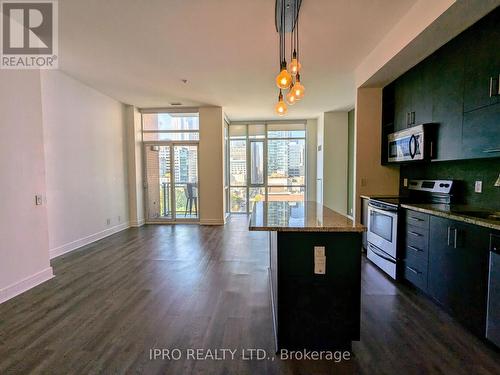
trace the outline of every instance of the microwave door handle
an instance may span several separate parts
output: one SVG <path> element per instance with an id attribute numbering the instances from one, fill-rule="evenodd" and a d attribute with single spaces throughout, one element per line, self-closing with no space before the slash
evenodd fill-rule
<path id="1" fill-rule="evenodd" d="M 411 135 L 409 142 L 409 151 L 411 159 L 414 159 L 415 156 L 417 151 L 417 145 L 416 147 L 417 141 L 415 135 Z M 412 145 L 416 145 L 415 146 L 413 150 Z"/>

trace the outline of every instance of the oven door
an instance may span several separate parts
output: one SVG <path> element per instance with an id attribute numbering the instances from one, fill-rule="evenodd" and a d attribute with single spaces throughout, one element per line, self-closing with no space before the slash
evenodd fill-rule
<path id="1" fill-rule="evenodd" d="M 397 244 L 396 246 L 397 232 L 397 210 L 393 211 L 386 210 L 374 207 L 369 204 L 368 211 L 368 224 L 367 241 L 381 250 L 394 259 L 396 258 L 396 252 Z"/>

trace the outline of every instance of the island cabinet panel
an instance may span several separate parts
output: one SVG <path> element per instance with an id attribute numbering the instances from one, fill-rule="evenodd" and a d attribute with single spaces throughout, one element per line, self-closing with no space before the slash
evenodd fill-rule
<path id="1" fill-rule="evenodd" d="M 313 349 L 317 350 L 350 349 L 352 340 L 360 340 L 360 294 L 361 262 L 361 233 L 319 233 L 277 232 L 277 287 L 278 291 L 277 322 L 277 349 Z M 314 246 L 324 246 L 326 258 L 326 274 L 314 274 Z"/>
<path id="2" fill-rule="evenodd" d="M 430 225 L 428 283 L 428 292 L 431 297 L 454 317 L 479 336 L 484 337 L 486 317 L 487 295 L 489 230 L 481 227 L 439 217 L 431 216 Z"/>

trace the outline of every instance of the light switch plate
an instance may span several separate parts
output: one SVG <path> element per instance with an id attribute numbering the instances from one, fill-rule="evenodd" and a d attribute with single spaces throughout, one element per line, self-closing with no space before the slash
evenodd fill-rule
<path id="1" fill-rule="evenodd" d="M 475 181 L 475 192 L 478 193 L 482 193 L 482 181 Z"/>
<path id="2" fill-rule="evenodd" d="M 404 187 L 408 187 L 408 178 L 404 178 L 403 181 L 403 185 Z"/>
<path id="3" fill-rule="evenodd" d="M 314 249 L 314 274 L 325 274 L 326 272 L 326 262 L 325 247 L 323 246 L 315 246 Z"/>
<path id="4" fill-rule="evenodd" d="M 314 250 L 315 259 L 319 257 L 325 257 L 325 247 L 323 246 L 316 246 L 315 245 Z"/>

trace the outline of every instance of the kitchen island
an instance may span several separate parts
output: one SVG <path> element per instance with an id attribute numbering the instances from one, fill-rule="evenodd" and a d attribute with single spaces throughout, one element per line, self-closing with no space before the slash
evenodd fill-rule
<path id="1" fill-rule="evenodd" d="M 276 346 L 277 350 L 285 349 L 292 350 L 350 350 L 352 342 L 360 339 L 361 236 L 366 229 L 363 225 L 355 223 L 350 219 L 316 202 L 256 202 L 249 224 L 249 231 L 269 231 L 271 299 Z"/>

